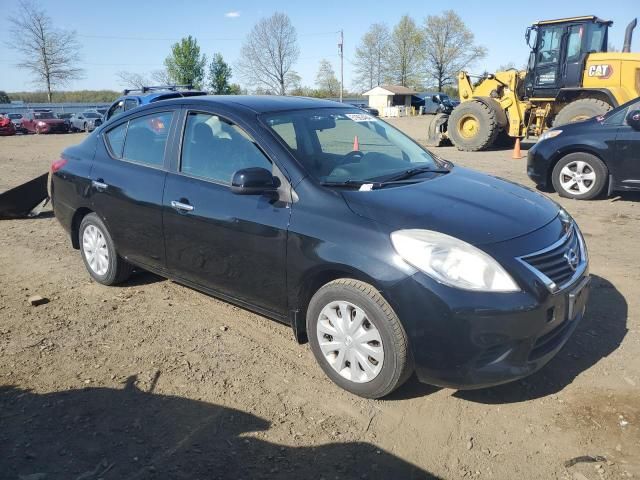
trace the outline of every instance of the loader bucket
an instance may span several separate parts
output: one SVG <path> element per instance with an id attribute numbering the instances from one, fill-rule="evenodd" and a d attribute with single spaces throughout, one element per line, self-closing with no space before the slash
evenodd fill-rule
<path id="1" fill-rule="evenodd" d="M 441 147 L 449 142 L 448 138 L 446 134 L 447 130 L 449 115 L 440 113 L 436 115 L 428 127 L 427 138 L 426 142 L 429 147 Z"/>
<path id="2" fill-rule="evenodd" d="M 48 174 L 46 173 L 25 183 L 0 194 L 0 219 L 20 218 L 27 217 L 31 211 L 48 197 L 47 188 L 47 180 Z"/>

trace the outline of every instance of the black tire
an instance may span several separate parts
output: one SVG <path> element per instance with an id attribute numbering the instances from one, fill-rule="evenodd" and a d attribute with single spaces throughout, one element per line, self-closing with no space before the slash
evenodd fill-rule
<path id="1" fill-rule="evenodd" d="M 559 160 L 554 167 L 552 174 L 552 183 L 554 188 L 559 195 L 564 197 L 582 200 L 588 200 L 598 197 L 603 191 L 607 183 L 608 174 L 608 170 L 606 166 L 600 159 L 593 155 L 581 152 L 577 152 L 566 155 Z M 576 171 L 579 162 L 584 162 L 584 166 L 582 172 L 591 175 L 592 171 L 596 178 L 592 180 L 583 180 L 583 184 L 588 188 L 588 192 L 580 193 L 578 184 L 574 184 L 568 189 L 562 185 L 563 180 L 571 179 L 562 171 L 566 167 L 572 171 Z"/>
<path id="2" fill-rule="evenodd" d="M 83 128 L 84 132 L 88 133 L 89 131 L 88 124 L 86 123 L 84 123 Z"/>
<path id="3" fill-rule="evenodd" d="M 311 299 L 307 312 L 307 334 L 312 351 L 318 363 L 328 377 L 340 387 L 356 395 L 366 398 L 380 398 L 386 396 L 405 382 L 410 376 L 412 372 L 407 335 L 396 314 L 380 293 L 372 286 L 361 281 L 346 278 L 332 281 L 319 289 Z M 346 301 L 365 311 L 368 320 L 378 329 L 384 350 L 384 358 L 381 369 L 373 379 L 364 383 L 358 383 L 341 376 L 329 363 L 320 349 L 317 332 L 318 320 L 324 307 L 334 301 Z"/>
<path id="4" fill-rule="evenodd" d="M 448 131 L 448 135 L 454 145 L 458 150 L 465 151 L 478 151 L 483 150 L 492 146 L 499 132 L 500 128 L 498 124 L 495 111 L 480 101 L 473 100 L 462 103 L 453 110 L 449 118 Z M 471 132 L 464 133 L 463 125 L 471 121 L 475 121 L 476 129 Z"/>
<path id="5" fill-rule="evenodd" d="M 564 106 L 555 117 L 553 121 L 553 127 L 580 121 L 597 116 L 602 115 L 609 111 L 613 107 L 604 101 L 592 98 L 585 98 L 576 100 Z"/>
<path id="6" fill-rule="evenodd" d="M 504 148 L 513 148 L 515 143 L 515 138 L 509 136 L 506 130 L 501 129 L 498 134 L 494 142 L 494 146 Z"/>
<path id="7" fill-rule="evenodd" d="M 96 213 L 88 213 L 82 220 L 78 231 L 80 250 L 83 261 L 87 270 L 94 280 L 104 285 L 114 285 L 123 282 L 129 278 L 133 270 L 132 266 L 117 254 L 112 238 L 106 226 Z M 85 250 L 83 247 L 83 236 L 85 229 L 92 225 L 97 228 L 104 238 L 108 254 L 108 266 L 106 272 L 100 275 L 94 271 L 87 260 Z"/>

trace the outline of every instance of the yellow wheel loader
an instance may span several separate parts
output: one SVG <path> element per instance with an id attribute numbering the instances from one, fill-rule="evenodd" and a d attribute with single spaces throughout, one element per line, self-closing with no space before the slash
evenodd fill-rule
<path id="1" fill-rule="evenodd" d="M 474 85 L 468 72 L 459 72 L 458 85 L 461 102 L 450 115 L 439 114 L 431 123 L 428 134 L 430 146 L 439 146 L 449 139 L 459 150 L 476 151 L 488 148 L 495 144 L 513 145 L 513 139 L 539 135 L 547 128 L 604 114 L 609 110 L 640 95 L 640 53 L 630 53 L 632 34 L 637 22 L 636 18 L 627 26 L 622 52 L 607 52 L 608 28 L 613 24 L 592 15 L 554 20 L 540 21 L 527 28 L 525 38 L 531 50 L 526 71 L 508 70 L 483 77 Z"/>

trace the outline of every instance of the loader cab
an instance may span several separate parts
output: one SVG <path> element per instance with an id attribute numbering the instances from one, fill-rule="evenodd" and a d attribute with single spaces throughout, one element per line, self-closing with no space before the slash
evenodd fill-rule
<path id="1" fill-rule="evenodd" d="M 540 21 L 527 28 L 525 36 L 527 42 L 531 49 L 525 81 L 525 90 L 527 99 L 538 98 L 554 99 L 562 88 L 578 88 L 582 86 L 582 79 L 586 60 L 589 53 L 606 52 L 608 43 L 608 27 L 613 23 L 594 16 L 588 16 L 556 20 Z"/>

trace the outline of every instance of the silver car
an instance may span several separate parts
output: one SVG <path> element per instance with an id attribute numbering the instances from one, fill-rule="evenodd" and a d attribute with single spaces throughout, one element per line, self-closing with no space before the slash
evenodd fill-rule
<path id="1" fill-rule="evenodd" d="M 89 132 L 93 131 L 96 127 L 102 124 L 102 116 L 98 113 L 94 111 L 87 111 L 71 115 L 70 121 L 71 131 L 82 131 Z"/>

